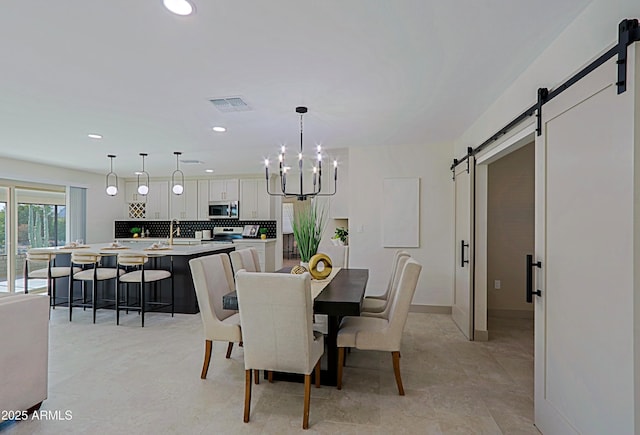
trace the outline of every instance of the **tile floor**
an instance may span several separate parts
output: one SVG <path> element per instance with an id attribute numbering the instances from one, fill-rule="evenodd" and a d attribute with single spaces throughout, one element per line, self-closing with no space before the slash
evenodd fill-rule
<path id="1" fill-rule="evenodd" d="M 66 307 L 52 310 L 50 336 L 49 395 L 41 408 L 59 415 L 71 411 L 71 419 L 34 420 L 0 425 L 0 431 L 7 434 L 225 434 L 247 433 L 268 434 L 301 433 L 303 385 L 284 382 L 254 386 L 250 424 L 243 423 L 244 373 L 242 348 L 234 348 L 231 360 L 223 359 L 227 343 L 216 343 L 207 380 L 199 379 L 204 349 L 199 315 L 148 314 L 144 328 L 140 328 L 138 314 L 128 314 L 117 328 L 112 311 L 100 310 L 97 323 L 92 325 L 90 311 L 74 310 L 74 322 L 68 323 Z M 343 390 L 327 387 L 312 390 L 309 433 L 372 434 L 538 434 L 533 424 L 533 321 L 510 319 L 490 319 L 491 342 L 467 342 L 447 315 L 411 313 L 405 328 L 401 364 L 406 396 L 397 396 L 390 355 L 382 352 L 353 351 L 348 358 L 344 373 Z"/>

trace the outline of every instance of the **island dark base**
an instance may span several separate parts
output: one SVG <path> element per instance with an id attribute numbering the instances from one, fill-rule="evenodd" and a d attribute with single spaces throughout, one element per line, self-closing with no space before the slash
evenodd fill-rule
<path id="1" fill-rule="evenodd" d="M 150 268 L 154 268 L 170 270 L 173 262 L 174 296 L 174 313 L 199 314 L 199 308 L 188 261 L 198 257 L 223 253 L 227 254 L 236 248 L 231 247 L 192 255 L 179 255 L 150 258 Z M 171 280 L 164 280 L 151 285 L 151 289 L 147 289 L 147 298 L 161 302 L 171 302 Z M 67 278 L 55 280 L 55 298 L 54 302 L 57 307 L 67 307 L 69 287 Z M 113 300 L 115 296 L 115 280 L 110 280 L 106 282 L 98 282 L 98 297 Z M 55 265 L 64 266 L 69 266 L 70 254 L 58 254 Z M 78 281 L 74 281 L 73 299 L 78 300 L 82 298 L 82 284 Z M 114 267 L 116 256 L 104 257 L 105 266 Z M 138 295 L 137 285 L 133 284 L 130 287 L 130 296 Z M 86 284 L 86 295 L 90 300 L 91 294 L 91 282 Z M 163 307 L 156 311 L 171 312 L 171 307 Z M 113 309 L 115 305 L 111 304 L 105 309 Z M 122 283 L 121 292 L 125 292 L 125 285 Z M 100 307 L 105 303 L 99 303 Z"/>

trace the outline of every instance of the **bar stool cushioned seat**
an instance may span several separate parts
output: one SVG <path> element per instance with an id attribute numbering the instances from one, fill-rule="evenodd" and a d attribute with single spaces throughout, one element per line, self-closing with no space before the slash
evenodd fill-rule
<path id="1" fill-rule="evenodd" d="M 89 268 L 85 269 L 70 276 L 69 285 L 69 320 L 72 320 L 72 311 L 73 306 L 91 307 L 93 312 L 93 323 L 95 323 L 97 309 L 103 307 L 98 307 L 98 282 L 113 279 L 125 272 L 117 268 L 105 267 L 100 267 L 101 258 L 101 254 L 92 252 L 81 251 L 73 251 L 71 255 L 71 265 L 78 264 Z M 91 302 L 87 304 L 83 288 L 83 299 L 81 303 L 73 301 L 73 281 L 92 282 L 92 293 Z"/>
<path id="2" fill-rule="evenodd" d="M 153 306 L 159 308 L 171 306 L 171 310 L 172 318 L 174 315 L 174 290 L 173 275 L 171 271 L 160 269 L 146 269 L 145 266 L 149 260 L 149 255 L 142 253 L 132 253 L 118 253 L 118 270 L 121 266 L 128 267 L 134 267 L 136 270 L 124 273 L 119 277 L 116 287 L 116 324 L 119 325 L 120 313 L 122 309 L 139 311 L 141 315 L 141 326 L 144 327 L 145 317 L 145 312 L 149 311 L 148 307 Z M 145 284 L 152 284 L 165 279 L 171 279 L 171 302 L 152 301 L 147 299 L 145 293 Z M 120 290 L 121 284 L 139 284 L 139 300 L 138 304 L 133 304 L 129 303 L 128 289 L 123 306 Z"/>
<path id="3" fill-rule="evenodd" d="M 47 293 L 50 297 L 50 305 L 55 307 L 56 303 L 56 289 L 55 280 L 58 278 L 69 277 L 72 270 L 74 274 L 81 271 L 80 267 L 60 266 L 55 266 L 55 262 L 56 254 L 52 252 L 45 252 L 34 249 L 30 249 L 27 253 L 25 260 L 24 271 L 24 292 L 28 294 L 28 279 L 43 279 L 47 280 Z M 45 267 L 33 270 L 29 270 L 30 263 L 46 263 Z"/>

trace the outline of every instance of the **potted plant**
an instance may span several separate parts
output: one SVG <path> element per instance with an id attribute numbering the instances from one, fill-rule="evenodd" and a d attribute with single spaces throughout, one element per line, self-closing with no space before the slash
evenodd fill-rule
<path id="1" fill-rule="evenodd" d="M 342 246 L 347 245 L 348 235 L 348 230 L 343 227 L 339 227 L 335 229 L 335 233 L 333 237 L 332 238 L 332 242 L 336 245 Z"/>
<path id="2" fill-rule="evenodd" d="M 322 237 L 327 217 L 327 210 L 324 203 L 313 200 L 296 202 L 294 206 L 294 214 L 291 220 L 294 237 L 300 254 L 301 263 L 308 264 L 311 257 L 317 253 L 318 246 Z"/>
<path id="3" fill-rule="evenodd" d="M 267 228 L 260 228 L 260 231 L 259 229 L 261 239 L 265 240 L 267 237 Z"/>
<path id="4" fill-rule="evenodd" d="M 140 237 L 141 230 L 142 229 L 138 227 L 134 227 L 130 229 L 130 231 L 133 235 L 134 238 L 136 238 Z"/>

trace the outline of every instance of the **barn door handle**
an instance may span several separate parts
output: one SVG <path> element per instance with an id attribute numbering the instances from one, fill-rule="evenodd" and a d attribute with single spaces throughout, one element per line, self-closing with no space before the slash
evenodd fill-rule
<path id="1" fill-rule="evenodd" d="M 461 267 L 465 267 L 465 263 L 469 263 L 469 259 L 465 260 L 465 256 L 464 253 L 465 247 L 468 248 L 469 246 L 469 244 L 464 242 L 464 240 L 461 240 Z"/>
<path id="2" fill-rule="evenodd" d="M 542 266 L 541 262 L 539 261 L 535 263 L 533 261 L 533 255 L 527 253 L 526 258 L 526 301 L 531 304 L 533 300 L 533 295 L 541 296 L 541 291 L 539 290 L 533 291 L 533 273 L 532 271 L 533 267 L 541 268 Z"/>

